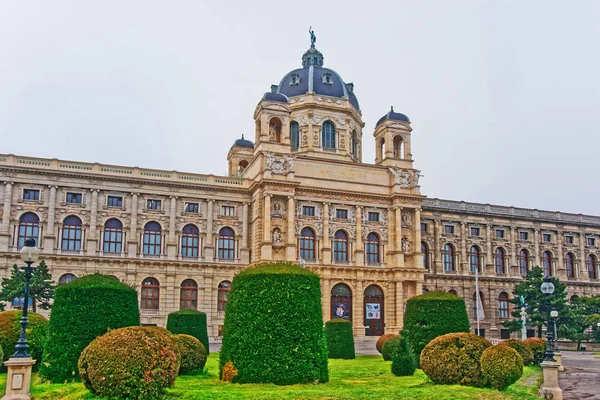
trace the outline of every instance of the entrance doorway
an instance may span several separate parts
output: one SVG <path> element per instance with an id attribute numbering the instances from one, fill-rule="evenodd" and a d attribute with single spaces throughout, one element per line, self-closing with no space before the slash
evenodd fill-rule
<path id="1" fill-rule="evenodd" d="M 369 285 L 364 292 L 364 315 L 365 335 L 368 336 L 380 336 L 384 334 L 384 298 L 383 293 L 380 287 L 376 285 Z"/>
<path id="2" fill-rule="evenodd" d="M 347 285 L 342 283 L 338 283 L 332 288 L 331 293 L 331 319 L 338 318 L 346 319 L 352 322 L 352 294 L 351 290 Z"/>

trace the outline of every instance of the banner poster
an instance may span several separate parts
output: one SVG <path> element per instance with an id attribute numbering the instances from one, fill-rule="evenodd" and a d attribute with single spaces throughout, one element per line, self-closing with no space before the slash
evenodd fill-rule
<path id="1" fill-rule="evenodd" d="M 334 318 L 350 319 L 350 305 L 348 301 L 334 301 L 332 305 L 334 313 Z"/>
<path id="2" fill-rule="evenodd" d="M 381 312 L 379 303 L 366 303 L 366 319 L 380 319 L 381 316 L 380 313 Z"/>

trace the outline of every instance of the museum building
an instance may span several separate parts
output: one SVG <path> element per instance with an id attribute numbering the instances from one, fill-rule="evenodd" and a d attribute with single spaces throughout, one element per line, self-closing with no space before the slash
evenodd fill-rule
<path id="1" fill-rule="evenodd" d="M 19 263 L 19 251 L 28 237 L 36 240 L 55 280 L 62 284 L 82 275 L 100 271 L 137 286 L 143 324 L 165 325 L 168 313 L 189 307 L 207 313 L 210 340 L 219 341 L 231 282 L 234 274 L 251 264 L 275 260 L 298 262 L 321 275 L 324 320 L 336 317 L 351 319 L 356 337 L 376 336 L 401 330 L 406 299 L 429 290 L 447 290 L 465 299 L 471 321 L 476 327 L 475 270 L 479 273 L 479 286 L 484 309 L 481 333 L 493 340 L 510 336 L 500 323 L 510 318 L 512 290 L 532 266 L 540 265 L 546 273 L 567 282 L 569 296 L 600 294 L 598 257 L 599 253 L 600 217 L 426 198 L 419 188 L 420 171 L 414 168 L 409 117 L 392 109 L 379 119 L 372 134 L 376 145 L 376 164 L 362 163 L 363 121 L 353 83 L 346 83 L 335 71 L 324 67 L 324 57 L 312 44 L 302 57 L 302 66 L 289 72 L 261 98 L 254 111 L 255 129 L 254 140 L 236 139 L 227 156 L 229 176 L 223 176 L 0 154 L 0 216 L 0 276 L 9 276 L 13 264 Z M 20 298 L 9 306 L 20 308 Z"/>

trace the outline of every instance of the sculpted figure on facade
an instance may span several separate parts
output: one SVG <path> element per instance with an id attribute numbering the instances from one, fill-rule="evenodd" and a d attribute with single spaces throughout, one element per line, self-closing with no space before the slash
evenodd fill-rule
<path id="1" fill-rule="evenodd" d="M 283 241 L 282 238 L 282 234 L 280 229 L 279 228 L 275 228 L 273 231 L 272 236 L 272 243 L 275 245 L 281 245 Z"/>
<path id="2" fill-rule="evenodd" d="M 401 241 L 401 248 L 403 253 L 409 253 L 410 251 L 410 243 L 407 237 L 403 237 Z"/>
<path id="3" fill-rule="evenodd" d="M 265 152 L 266 160 L 266 170 L 272 171 L 272 173 L 277 174 L 285 174 L 293 170 L 294 161 L 297 155 L 284 155 L 281 157 L 277 157 L 274 153 L 270 152 Z"/>

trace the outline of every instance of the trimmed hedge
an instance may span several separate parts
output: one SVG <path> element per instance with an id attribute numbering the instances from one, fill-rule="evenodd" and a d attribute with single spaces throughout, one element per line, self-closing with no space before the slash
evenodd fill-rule
<path id="1" fill-rule="evenodd" d="M 397 345 L 394 345 L 391 356 L 392 363 L 391 368 L 392 373 L 397 376 L 412 376 L 416 369 L 416 363 L 410 346 L 406 337 L 401 337 Z"/>
<path id="2" fill-rule="evenodd" d="M 523 362 L 523 365 L 526 366 L 530 365 L 533 361 L 534 357 L 533 351 L 523 341 L 515 339 L 508 339 L 498 343 L 501 345 L 509 346 L 517 351 L 521 357 Z"/>
<path id="3" fill-rule="evenodd" d="M 387 361 L 391 361 L 392 359 L 392 353 L 396 347 L 400 344 L 401 340 L 401 336 L 399 335 L 394 335 L 394 336 L 390 338 L 386 341 L 385 342 L 382 347 L 382 355 L 384 360 Z"/>
<path id="4" fill-rule="evenodd" d="M 186 334 L 197 338 L 203 345 L 208 355 L 209 352 L 209 343 L 207 329 L 207 318 L 205 313 L 195 310 L 189 309 L 186 309 L 171 313 L 168 315 L 166 328 L 173 334 Z"/>
<path id="5" fill-rule="evenodd" d="M 324 335 L 322 315 L 320 280 L 318 275 L 295 264 L 281 262 L 262 264 L 242 270 L 233 279 L 225 316 L 219 375 L 223 377 L 223 368 L 228 361 L 227 375 L 234 383 L 272 383 L 283 385 L 301 383 L 328 382 L 327 350 Z"/>
<path id="6" fill-rule="evenodd" d="M 136 290 L 108 275 L 92 274 L 74 280 L 66 284 L 57 286 L 49 324 L 48 339 L 45 348 L 39 374 L 45 379 L 53 383 L 61 383 L 78 378 L 79 370 L 77 364 L 82 351 L 95 339 L 104 334 L 110 329 L 140 325 L 140 315 L 138 305 L 138 295 Z"/>
<path id="7" fill-rule="evenodd" d="M 531 350 L 533 354 L 533 364 L 538 365 L 543 361 L 547 347 L 547 341 L 543 339 L 539 338 L 535 338 L 527 338 L 523 343 L 528 346 Z"/>
<path id="8" fill-rule="evenodd" d="M 20 319 L 23 311 L 11 310 L 9 311 L 0 312 L 0 345 L 3 356 L 0 360 L 5 361 L 13 355 L 16 351 L 15 347 L 21 330 Z M 29 323 L 27 327 L 27 339 L 29 347 L 29 351 L 33 359 L 37 361 L 33 368 L 36 372 L 41 363 L 43 351 L 48 337 L 48 320 L 40 314 L 29 312 L 28 315 Z M 2 364 L 0 371 L 6 371 L 6 367 Z"/>
<path id="9" fill-rule="evenodd" d="M 182 334 L 178 334 L 171 336 L 181 356 L 181 364 L 178 375 L 195 375 L 203 373 L 204 367 L 206 363 L 208 355 L 204 345 L 196 338 L 190 335 Z"/>
<path id="10" fill-rule="evenodd" d="M 523 361 L 517 350 L 507 345 L 497 345 L 488 348 L 484 351 L 480 359 L 482 374 L 487 384 L 493 388 L 498 390 L 502 390 L 514 383 L 522 376 L 523 370 Z"/>
<path id="11" fill-rule="evenodd" d="M 420 356 L 422 351 L 428 343 L 436 337 L 450 333 L 461 332 L 470 332 L 470 325 L 464 300 L 452 294 L 441 291 L 433 291 L 412 298 L 407 301 L 404 317 L 404 326 L 403 331 L 409 341 L 412 350 L 416 357 L 417 365 L 420 365 Z"/>
<path id="12" fill-rule="evenodd" d="M 344 319 L 333 319 L 325 323 L 325 333 L 327 349 L 329 358 L 353 359 L 356 358 L 353 331 L 351 321 Z"/>
<path id="13" fill-rule="evenodd" d="M 385 334 L 381 336 L 380 336 L 376 343 L 376 348 L 379 353 L 382 354 L 383 345 L 384 345 L 386 341 L 395 336 L 400 336 L 397 334 Z"/>
<path id="14" fill-rule="evenodd" d="M 95 339 L 84 349 L 78 362 L 79 374 L 86 388 L 94 395 L 114 399 L 162 399 L 168 387 L 172 387 L 179 371 L 181 360 L 172 337 L 168 331 L 154 327 L 133 326 L 109 331 L 104 335 Z"/>
<path id="15" fill-rule="evenodd" d="M 423 350 L 421 354 L 421 367 L 423 371 L 434 383 L 443 384 L 458 384 L 462 385 L 480 387 L 484 386 L 485 382 L 481 372 L 480 359 L 483 353 L 492 344 L 487 340 L 479 336 L 468 333 L 454 333 L 441 336 L 431 341 Z"/>

